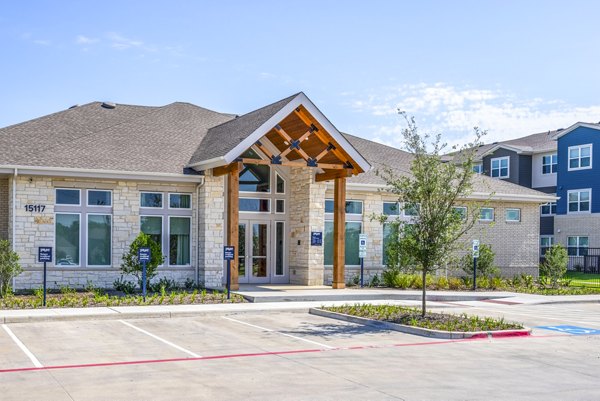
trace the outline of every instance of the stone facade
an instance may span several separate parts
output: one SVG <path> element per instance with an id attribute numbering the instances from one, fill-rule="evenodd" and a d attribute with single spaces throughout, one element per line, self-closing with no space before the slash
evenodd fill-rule
<path id="1" fill-rule="evenodd" d="M 104 189 L 112 190 L 112 267 L 86 267 L 83 259 L 80 267 L 48 266 L 48 284 L 50 288 L 63 286 L 82 287 L 90 283 L 98 287 L 111 288 L 115 279 L 121 276 L 120 266 L 123 253 L 127 251 L 130 244 L 140 231 L 140 191 L 191 193 L 193 206 L 196 202 L 196 184 L 171 184 L 152 182 L 96 180 L 19 176 L 16 183 L 16 248 L 25 271 L 16 278 L 16 288 L 36 288 L 42 285 L 42 266 L 36 260 L 38 246 L 54 246 L 55 228 L 55 188 Z M 181 283 L 187 279 L 196 279 L 197 256 L 197 223 L 197 208 L 192 206 L 191 249 L 191 265 L 187 267 L 159 267 L 157 278 L 166 277 Z M 29 212 L 25 209 L 25 205 L 45 205 L 44 211 Z"/>
<path id="2" fill-rule="evenodd" d="M 290 284 L 309 285 L 322 285 L 324 278 L 324 255 L 322 246 L 311 246 L 311 231 L 323 231 L 324 221 L 324 204 L 326 183 L 318 183 L 314 181 L 314 172 L 311 168 L 290 168 L 290 180 L 289 184 L 290 192 L 289 220 L 290 232 L 289 260 Z"/>
<path id="3" fill-rule="evenodd" d="M 9 239 L 9 182 L 8 178 L 0 177 L 0 240 L 4 240 Z"/>
<path id="4" fill-rule="evenodd" d="M 210 171 L 206 172 L 204 184 L 199 190 L 198 210 L 200 214 L 198 232 L 198 243 L 199 251 L 198 255 L 200 268 L 199 273 L 199 282 L 205 286 L 211 288 L 222 287 L 224 266 L 223 263 L 223 251 L 225 232 L 225 176 L 214 177 Z"/>

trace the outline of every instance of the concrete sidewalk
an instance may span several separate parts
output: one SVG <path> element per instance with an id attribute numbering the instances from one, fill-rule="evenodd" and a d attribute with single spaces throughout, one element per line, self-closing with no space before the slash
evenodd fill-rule
<path id="1" fill-rule="evenodd" d="M 249 299 L 254 299 L 254 303 L 222 304 L 169 305 L 107 307 L 0 310 L 0 323 L 12 323 L 98 319 L 163 318 L 193 316 L 200 316 L 205 314 L 282 311 L 308 312 L 310 308 L 326 305 L 341 305 L 349 303 L 395 304 L 409 306 L 420 306 L 421 292 L 412 290 L 376 289 L 352 289 L 334 290 L 328 287 L 262 286 L 242 286 L 237 293 Z M 427 291 L 428 305 L 433 308 L 451 307 L 446 302 L 490 301 L 509 305 L 516 304 L 540 304 L 585 303 L 600 302 L 600 295 L 564 296 L 549 296 L 504 292 Z"/>

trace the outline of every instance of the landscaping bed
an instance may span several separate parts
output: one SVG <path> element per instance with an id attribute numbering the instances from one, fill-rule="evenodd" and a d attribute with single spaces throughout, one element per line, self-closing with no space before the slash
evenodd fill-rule
<path id="1" fill-rule="evenodd" d="M 202 304 L 241 303 L 247 302 L 244 298 L 236 294 L 231 294 L 231 299 L 227 300 L 227 292 L 200 290 L 187 291 L 181 290 L 169 292 L 165 291 L 148 294 L 145 301 L 141 294 L 117 295 L 112 295 L 101 290 L 94 289 L 85 291 L 78 291 L 71 289 L 63 289 L 58 293 L 47 293 L 46 302 L 46 308 L 70 308 L 93 307 L 135 306 L 152 305 L 179 305 Z M 43 294 L 41 290 L 37 290 L 30 294 L 16 295 L 10 294 L 0 300 L 0 309 L 30 309 L 43 308 Z"/>
<path id="2" fill-rule="evenodd" d="M 488 317 L 435 313 L 430 312 L 422 317 L 420 309 L 393 305 L 356 304 L 331 307 L 314 308 L 309 311 L 313 314 L 394 330 L 430 337 L 441 338 L 465 338 L 516 335 L 514 336 L 529 335 L 530 331 L 521 324 Z"/>

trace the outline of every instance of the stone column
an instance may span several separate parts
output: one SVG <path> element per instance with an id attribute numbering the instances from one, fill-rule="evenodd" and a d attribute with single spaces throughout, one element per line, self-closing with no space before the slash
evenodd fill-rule
<path id="1" fill-rule="evenodd" d="M 315 169 L 294 167 L 290 169 L 290 203 L 289 212 L 290 232 L 289 259 L 290 283 L 301 285 L 323 285 L 324 279 L 324 246 L 310 246 L 310 240 L 311 231 L 324 231 L 324 207 L 326 186 L 325 182 L 315 183 L 314 178 Z"/>
<path id="2" fill-rule="evenodd" d="M 223 250 L 225 234 L 225 181 L 223 176 L 217 177 L 212 176 L 212 171 L 206 171 L 205 180 L 203 185 L 199 191 L 199 208 L 198 212 L 200 216 L 198 230 L 198 245 L 199 253 L 198 257 L 199 269 L 199 283 L 207 287 L 214 288 L 222 287 L 223 283 Z"/>

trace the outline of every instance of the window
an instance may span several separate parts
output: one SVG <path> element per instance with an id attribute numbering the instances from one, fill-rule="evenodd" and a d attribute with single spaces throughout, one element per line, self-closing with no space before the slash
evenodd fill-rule
<path id="1" fill-rule="evenodd" d="M 399 232 L 400 227 L 399 224 L 389 223 L 383 223 L 383 265 L 387 266 L 388 262 L 388 249 L 392 243 L 398 241 Z"/>
<path id="2" fill-rule="evenodd" d="M 358 215 L 362 215 L 362 209 L 363 205 L 362 201 L 348 200 L 350 201 L 346 201 L 345 208 L 345 213 L 348 214 Z M 334 213 L 334 200 L 329 199 L 325 201 L 325 213 Z"/>
<path id="3" fill-rule="evenodd" d="M 87 262 L 88 266 L 111 266 L 112 215 L 94 214 L 87 214 Z"/>
<path id="4" fill-rule="evenodd" d="M 554 237 L 551 235 L 547 235 L 545 236 L 540 236 L 540 256 L 544 256 L 547 249 L 551 247 L 554 243 Z"/>
<path id="5" fill-rule="evenodd" d="M 521 210 L 517 208 L 512 208 L 510 209 L 506 209 L 505 212 L 505 218 L 506 222 L 520 222 L 521 218 Z"/>
<path id="6" fill-rule="evenodd" d="M 276 224 L 275 257 L 275 276 L 284 276 L 284 260 L 285 230 L 285 223 L 279 221 L 274 224 Z"/>
<path id="7" fill-rule="evenodd" d="M 383 202 L 383 214 L 389 216 L 399 216 L 400 214 L 400 208 L 398 202 Z"/>
<path id="8" fill-rule="evenodd" d="M 239 198 L 239 211 L 244 212 L 270 212 L 270 199 L 246 198 Z"/>
<path id="9" fill-rule="evenodd" d="M 549 202 L 551 203 L 547 203 L 540 206 L 540 212 L 542 216 L 548 216 L 555 215 L 556 213 L 556 209 L 557 203 L 555 202 Z"/>
<path id="10" fill-rule="evenodd" d="M 140 224 L 141 232 L 149 236 L 153 241 L 162 246 L 162 234 L 163 216 L 140 216 Z"/>
<path id="11" fill-rule="evenodd" d="M 285 213 L 285 201 L 282 199 L 277 199 L 276 202 L 276 213 Z"/>
<path id="12" fill-rule="evenodd" d="M 169 208 L 174 209 L 191 209 L 191 194 L 184 194 L 170 193 L 169 196 Z"/>
<path id="13" fill-rule="evenodd" d="M 56 205 L 80 205 L 80 189 L 56 189 Z"/>
<path id="14" fill-rule="evenodd" d="M 191 229 L 191 217 L 179 217 L 171 216 L 169 219 L 169 265 L 174 266 L 184 266 L 190 264 L 191 243 L 190 239 Z"/>
<path id="15" fill-rule="evenodd" d="M 557 154 L 553 154 L 551 155 L 546 155 L 542 157 L 542 174 L 552 174 L 557 172 Z"/>
<path id="16" fill-rule="evenodd" d="M 588 169 L 592 167 L 592 147 L 591 143 L 586 145 L 574 146 L 568 148 L 569 161 L 568 168 L 569 171 L 574 170 L 584 169 Z"/>
<path id="17" fill-rule="evenodd" d="M 80 266 L 80 214 L 56 213 L 55 220 L 55 266 Z"/>
<path id="18" fill-rule="evenodd" d="M 362 222 L 345 222 L 345 265 L 360 265 L 359 250 L 359 235 L 362 229 Z M 333 221 L 325 221 L 324 246 L 324 265 L 333 265 Z"/>
<path id="19" fill-rule="evenodd" d="M 590 212 L 590 207 L 591 189 L 586 189 L 584 190 L 578 190 L 568 191 L 568 213 L 573 213 Z"/>
<path id="20" fill-rule="evenodd" d="M 479 220 L 482 221 L 493 221 L 494 219 L 494 209 L 492 208 L 481 208 L 480 211 L 480 215 Z"/>
<path id="21" fill-rule="evenodd" d="M 483 167 L 482 163 L 475 163 L 477 164 L 473 164 L 473 172 L 475 172 L 477 174 L 481 174 L 483 171 Z"/>
<path id="22" fill-rule="evenodd" d="M 270 166 L 266 165 L 244 164 L 242 170 L 239 175 L 239 190 L 242 192 L 249 192 L 270 193 Z M 255 159 L 260 160 L 262 159 L 254 149 L 249 149 L 241 155 L 241 158 Z"/>
<path id="23" fill-rule="evenodd" d="M 112 206 L 112 192 L 103 190 L 87 190 L 87 206 Z"/>
<path id="24" fill-rule="evenodd" d="M 163 193 L 143 192 L 140 195 L 140 203 L 141 207 L 148 208 L 163 208 Z"/>
<path id="25" fill-rule="evenodd" d="M 453 207 L 453 211 L 459 215 L 461 219 L 462 220 L 466 220 L 467 216 L 467 207 L 461 206 L 456 206 L 458 207 Z"/>
<path id="26" fill-rule="evenodd" d="M 277 172 L 276 175 L 276 193 L 279 194 L 284 194 L 285 192 L 285 181 Z"/>
<path id="27" fill-rule="evenodd" d="M 567 238 L 568 246 L 568 254 L 571 256 L 583 256 L 587 255 L 588 248 L 589 244 L 589 238 L 586 236 L 570 236 Z"/>
<path id="28" fill-rule="evenodd" d="M 404 216 L 409 217 L 418 216 L 419 212 L 420 206 L 419 204 L 411 203 L 405 203 L 403 209 Z"/>
<path id="29" fill-rule="evenodd" d="M 502 157 L 500 158 L 495 158 L 491 159 L 491 177 L 496 178 L 509 178 L 509 161 L 510 157 Z"/>

